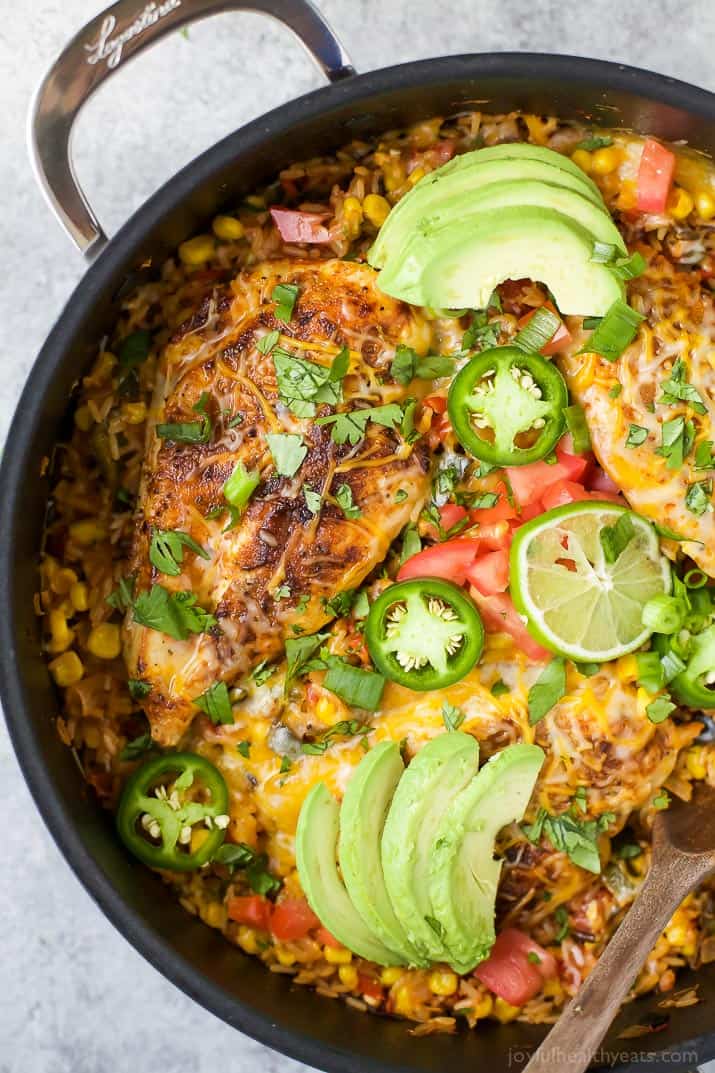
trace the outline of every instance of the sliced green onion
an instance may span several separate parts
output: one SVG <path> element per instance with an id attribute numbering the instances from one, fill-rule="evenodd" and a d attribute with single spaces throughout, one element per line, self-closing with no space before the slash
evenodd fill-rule
<path id="1" fill-rule="evenodd" d="M 597 328 L 603 321 L 603 317 L 585 317 L 582 324 L 584 330 L 593 330 Z"/>
<path id="2" fill-rule="evenodd" d="M 647 267 L 647 262 L 640 252 L 636 251 L 629 257 L 616 258 L 609 266 L 621 279 L 625 281 L 639 277 L 644 273 Z"/>
<path id="3" fill-rule="evenodd" d="M 260 474 L 256 471 L 248 471 L 242 461 L 238 461 L 235 466 L 233 472 L 223 486 L 223 493 L 226 500 L 234 507 L 241 511 L 245 508 L 253 492 L 260 482 Z"/>
<path id="4" fill-rule="evenodd" d="M 708 582 L 708 576 L 702 571 L 698 569 L 693 569 L 684 574 L 683 581 L 688 589 L 694 590 L 703 588 Z"/>
<path id="5" fill-rule="evenodd" d="M 605 316 L 588 341 L 581 349 L 580 353 L 597 353 L 612 362 L 616 361 L 635 338 L 640 323 L 646 318 L 621 300 L 617 299 L 612 305 Z"/>
<path id="6" fill-rule="evenodd" d="M 324 687 L 335 694 L 350 705 L 372 711 L 376 710 L 379 706 L 386 679 L 380 674 L 354 666 L 336 658 L 332 658 L 323 683 Z"/>
<path id="7" fill-rule="evenodd" d="M 156 433 L 158 437 L 175 443 L 198 444 L 205 444 L 209 442 L 212 431 L 212 424 L 208 417 L 204 416 L 201 421 L 181 423 L 173 423 L 157 424 Z"/>
<path id="8" fill-rule="evenodd" d="M 294 308 L 298 295 L 298 286 L 293 284 L 279 284 L 272 290 L 271 299 L 276 303 L 275 314 L 277 320 L 284 322 L 289 322 L 292 317 Z"/>
<path id="9" fill-rule="evenodd" d="M 564 409 L 564 414 L 567 426 L 572 438 L 573 449 L 576 454 L 584 454 L 591 450 L 591 442 L 590 435 L 584 412 L 581 406 L 577 404 L 573 404 Z"/>
<path id="10" fill-rule="evenodd" d="M 687 608 L 684 602 L 680 597 L 663 594 L 659 594 L 648 600 L 643 609 L 642 616 L 643 625 L 654 632 L 665 634 L 674 634 L 681 628 L 686 618 Z"/>
<path id="11" fill-rule="evenodd" d="M 561 321 L 557 314 L 543 306 L 538 308 L 528 322 L 517 334 L 511 343 L 528 353 L 538 353 L 553 337 L 559 328 Z"/>
<path id="12" fill-rule="evenodd" d="M 618 250 L 615 245 L 603 242 L 595 241 L 593 247 L 591 258 L 592 263 L 601 263 L 606 264 L 615 261 Z"/>
<path id="13" fill-rule="evenodd" d="M 664 680 L 664 684 L 669 684 L 676 676 L 684 671 L 686 667 L 686 663 L 671 649 L 670 649 L 660 657 Z"/>
<path id="14" fill-rule="evenodd" d="M 665 684 L 663 667 L 658 652 L 641 652 L 636 654 L 637 676 L 638 684 L 652 694 L 659 692 Z"/>

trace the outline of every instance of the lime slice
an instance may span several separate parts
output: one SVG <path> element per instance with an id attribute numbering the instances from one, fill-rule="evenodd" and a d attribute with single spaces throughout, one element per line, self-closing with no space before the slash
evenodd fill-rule
<path id="1" fill-rule="evenodd" d="M 559 654 L 580 662 L 600 662 L 614 659 L 639 647 L 653 632 L 642 625 L 642 608 L 652 596 L 671 591 L 671 575 L 668 561 L 661 554 L 655 528 L 638 515 L 610 502 L 589 501 L 572 503 L 547 512 L 519 528 L 512 543 L 510 559 L 511 594 L 517 610 L 526 617 L 529 630 L 540 643 Z"/>

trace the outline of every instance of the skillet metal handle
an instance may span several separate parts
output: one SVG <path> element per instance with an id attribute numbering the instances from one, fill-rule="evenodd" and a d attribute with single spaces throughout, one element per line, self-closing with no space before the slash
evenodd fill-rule
<path id="1" fill-rule="evenodd" d="M 328 24 L 309 0 L 149 0 L 119 0 L 86 25 L 69 43 L 52 66 L 39 88 L 30 109 L 28 134 L 31 155 L 37 179 L 54 213 L 77 247 L 89 258 L 93 258 L 108 241 L 75 176 L 71 150 L 71 134 L 76 117 L 86 100 L 119 66 L 166 35 L 205 17 L 229 11 L 249 11 L 270 15 L 292 30 L 330 81 L 338 81 L 355 73 L 348 55 Z"/>

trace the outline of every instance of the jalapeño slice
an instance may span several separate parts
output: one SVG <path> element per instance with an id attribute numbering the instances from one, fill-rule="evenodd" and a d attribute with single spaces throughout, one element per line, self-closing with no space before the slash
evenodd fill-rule
<path id="1" fill-rule="evenodd" d="M 480 616 L 473 602 L 462 590 L 451 583 L 437 578 L 419 578 L 397 583 L 385 590 L 371 606 L 365 629 L 366 642 L 374 664 L 388 678 L 415 691 L 429 691 L 450 685 L 465 677 L 482 653 L 484 632 Z"/>
<path id="2" fill-rule="evenodd" d="M 475 457 L 497 466 L 519 466 L 538 461 L 550 453 L 563 433 L 565 421 L 564 409 L 568 404 L 568 392 L 563 378 L 555 366 L 540 355 L 526 352 L 514 345 L 488 349 L 471 359 L 454 378 L 448 396 L 449 416 L 456 435 L 463 447 Z"/>
<path id="3" fill-rule="evenodd" d="M 128 779 L 121 797 L 117 817 L 117 826 L 120 837 L 130 851 L 144 863 L 155 868 L 182 872 L 198 869 L 210 860 L 224 840 L 228 806 L 228 790 L 222 775 L 214 765 L 199 755 L 187 752 L 166 755 L 144 762 Z M 203 839 L 195 849 L 191 848 L 194 831 L 206 831 Z"/>
<path id="4" fill-rule="evenodd" d="M 715 625 L 711 625 L 693 638 L 690 645 L 689 656 L 685 669 L 672 680 L 669 689 L 680 703 L 696 709 L 715 709 L 715 634 Z"/>

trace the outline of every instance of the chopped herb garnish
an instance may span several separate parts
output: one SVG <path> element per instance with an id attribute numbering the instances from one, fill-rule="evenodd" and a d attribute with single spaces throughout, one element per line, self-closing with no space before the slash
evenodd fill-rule
<path id="1" fill-rule="evenodd" d="M 447 731 L 457 731 L 467 717 L 462 709 L 448 702 L 444 702 L 442 708 L 442 718 Z"/>
<path id="2" fill-rule="evenodd" d="M 573 449 L 576 454 L 584 454 L 591 450 L 591 442 L 590 435 L 584 411 L 582 407 L 578 404 L 574 404 L 564 408 L 564 414 L 567 426 L 572 438 Z"/>
<path id="3" fill-rule="evenodd" d="M 430 915 L 425 915 L 424 918 L 426 922 L 441 940 L 444 934 L 443 926 L 439 920 Z"/>
<path id="4" fill-rule="evenodd" d="M 421 551 L 422 545 L 420 537 L 414 524 L 410 522 L 403 532 L 403 536 L 402 549 L 400 557 L 400 565 L 403 565 L 407 560 Z"/>
<path id="5" fill-rule="evenodd" d="M 530 687 L 528 694 L 529 725 L 534 725 L 542 719 L 566 693 L 566 681 L 565 662 L 563 658 L 556 656 L 550 661 L 534 684 Z"/>
<path id="6" fill-rule="evenodd" d="M 707 512 L 711 512 L 713 509 L 710 499 L 712 491 L 712 481 L 706 480 L 690 484 L 685 499 L 685 505 L 690 512 L 697 516 L 701 516 Z"/>
<path id="7" fill-rule="evenodd" d="M 232 843 L 224 842 L 217 850 L 213 860 L 227 867 L 232 873 L 236 868 L 244 870 L 250 887 L 255 893 L 266 896 L 277 893 L 282 885 L 282 880 L 271 875 L 267 868 L 268 858 L 265 853 L 258 854 L 252 847 L 244 843 Z"/>
<path id="8" fill-rule="evenodd" d="M 473 509 L 488 509 L 494 507 L 497 503 L 499 499 L 499 494 L 491 492 L 475 494 L 470 500 L 470 507 Z M 467 525 L 470 520 L 466 519 Z"/>
<path id="9" fill-rule="evenodd" d="M 335 499 L 342 512 L 346 519 L 356 519 L 360 517 L 362 513 L 361 508 L 354 503 L 352 489 L 347 483 L 343 483 L 337 489 L 335 495 Z"/>
<path id="10" fill-rule="evenodd" d="M 603 527 L 600 531 L 599 536 L 606 563 L 611 564 L 616 562 L 635 535 L 635 529 L 629 513 L 623 513 L 613 525 Z"/>
<path id="11" fill-rule="evenodd" d="M 149 557 L 151 564 L 161 573 L 174 577 L 180 575 L 183 561 L 183 550 L 185 546 L 205 560 L 209 560 L 211 556 L 188 534 L 177 530 L 162 531 L 164 530 L 153 530 L 150 544 Z"/>
<path id="12" fill-rule="evenodd" d="M 672 702 L 668 696 L 660 696 L 646 706 L 646 713 L 650 721 L 655 724 L 661 723 L 676 709 L 676 705 Z"/>
<path id="13" fill-rule="evenodd" d="M 271 297 L 276 304 L 275 313 L 276 319 L 287 323 L 291 320 L 298 295 L 298 286 L 293 284 L 278 284 L 273 290 Z"/>
<path id="14" fill-rule="evenodd" d="M 232 508 L 236 511 L 235 521 L 232 515 L 230 529 L 234 526 L 247 505 L 251 496 L 260 482 L 260 475 L 258 471 L 248 471 L 242 461 L 238 461 L 228 479 L 223 486 L 223 495 Z"/>
<path id="15" fill-rule="evenodd" d="M 268 444 L 278 475 L 289 477 L 293 477 L 300 467 L 305 459 L 308 449 L 299 435 L 276 433 L 269 433 L 266 437 Z"/>
<path id="16" fill-rule="evenodd" d="M 299 418 L 314 417 L 317 403 L 336 405 L 342 400 L 342 379 L 349 363 L 349 352 L 346 348 L 338 354 L 329 368 L 294 355 L 277 346 L 272 353 L 280 400 Z"/>
<path id="17" fill-rule="evenodd" d="M 490 689 L 491 694 L 495 697 L 498 697 L 510 693 L 510 689 L 502 679 L 497 679 L 492 685 Z"/>
<path id="18" fill-rule="evenodd" d="M 314 515 L 318 514 L 320 512 L 322 504 L 322 499 L 319 493 L 316 492 L 308 486 L 304 486 L 303 489 L 304 498 L 309 511 Z"/>
<path id="19" fill-rule="evenodd" d="M 653 807 L 657 810 L 663 810 L 667 808 L 670 803 L 670 798 L 667 792 L 663 789 L 653 798 L 652 803 Z"/>
<path id="20" fill-rule="evenodd" d="M 631 843 L 624 843 L 614 848 L 614 856 L 618 859 L 626 860 L 633 859 L 642 855 L 643 851 L 639 845 Z"/>
<path id="21" fill-rule="evenodd" d="M 237 750 L 242 757 L 246 759 L 250 759 L 250 755 L 251 743 L 247 740 L 243 740 L 237 744 Z"/>
<path id="22" fill-rule="evenodd" d="M 609 397 L 614 399 L 619 397 L 622 392 L 622 386 L 620 383 L 616 383 L 610 388 L 609 393 Z"/>
<path id="23" fill-rule="evenodd" d="M 612 145 L 613 141 L 612 137 L 604 135 L 592 135 L 583 139 L 576 145 L 576 149 L 592 152 L 598 149 L 607 147 Z"/>
<path id="24" fill-rule="evenodd" d="M 140 700 L 146 697 L 152 689 L 150 683 L 143 680 L 131 678 L 127 680 L 128 689 L 131 697 L 135 700 Z"/>
<path id="25" fill-rule="evenodd" d="M 577 815 L 574 803 L 567 811 L 558 815 L 552 815 L 540 807 L 535 823 L 524 829 L 525 836 L 533 843 L 538 843 L 542 835 L 546 836 L 556 850 L 563 852 L 578 866 L 596 874 L 602 871 L 598 849 L 598 838 L 616 818 L 612 812 L 603 813 L 597 820 L 584 820 Z"/>
<path id="26" fill-rule="evenodd" d="M 305 612 L 310 602 L 310 598 L 309 594 L 301 594 L 296 603 L 295 609 L 296 613 L 301 614 Z"/>
<path id="27" fill-rule="evenodd" d="M 127 611 L 132 605 L 135 585 L 135 577 L 133 575 L 119 578 L 116 589 L 106 597 L 106 603 L 114 609 L 123 613 Z"/>
<path id="28" fill-rule="evenodd" d="M 715 456 L 713 453 L 713 441 L 707 440 L 703 440 L 697 445 L 694 462 L 697 469 L 710 469 L 715 468 Z"/>
<path id="29" fill-rule="evenodd" d="M 582 663 L 576 663 L 575 665 L 580 674 L 586 677 L 591 677 L 598 673 L 601 668 L 601 664 L 594 662 L 586 662 Z"/>
<path id="30" fill-rule="evenodd" d="M 285 683 L 287 689 L 291 681 L 307 670 L 309 662 L 328 637 L 328 633 L 318 633 L 313 635 L 286 639 L 286 651 L 287 667 Z"/>
<path id="31" fill-rule="evenodd" d="M 234 724 L 234 718 L 228 690 L 226 683 L 222 681 L 215 683 L 201 695 L 194 699 L 194 703 L 202 711 L 206 713 L 214 724 Z"/>
<path id="32" fill-rule="evenodd" d="M 273 675 L 275 668 L 271 665 L 269 665 L 268 660 L 262 660 L 254 669 L 251 676 L 257 686 L 261 686 Z"/>
<path id="33" fill-rule="evenodd" d="M 291 590 L 289 585 L 283 584 L 276 589 L 274 593 L 274 598 L 278 600 L 286 599 L 291 596 Z"/>
<path id="34" fill-rule="evenodd" d="M 541 964 L 541 959 L 538 954 L 533 951 L 529 951 L 527 955 L 527 961 L 532 964 L 537 965 Z"/>
<path id="35" fill-rule="evenodd" d="M 180 423 L 173 423 L 157 424 L 156 433 L 158 437 L 175 443 L 194 444 L 205 444 L 209 442 L 212 432 L 212 424 L 209 416 L 205 415 L 200 421 Z"/>
<path id="36" fill-rule="evenodd" d="M 642 426 L 635 424 L 630 424 L 627 438 L 625 443 L 626 447 L 632 448 L 640 446 L 647 440 L 648 434 L 648 429 Z"/>
<path id="37" fill-rule="evenodd" d="M 568 913 L 564 906 L 558 906 L 555 910 L 553 915 L 556 922 L 559 926 L 555 938 L 556 942 L 561 942 L 568 936 L 570 929 L 570 925 Z"/>
<path id="38" fill-rule="evenodd" d="M 143 363 L 149 355 L 151 347 L 151 333 L 146 330 L 137 330 L 124 338 L 119 346 L 117 354 L 120 366 L 124 372 L 128 372 Z"/>
<path id="39" fill-rule="evenodd" d="M 140 594 L 133 603 L 133 619 L 139 624 L 164 633 L 178 640 L 184 640 L 191 634 L 204 633 L 218 624 L 216 618 L 204 609 L 197 605 L 197 597 L 190 591 L 170 592 L 161 585 L 155 584 L 151 589 Z"/>
<path id="40" fill-rule="evenodd" d="M 281 762 L 279 770 L 281 774 L 287 773 L 291 769 L 292 765 L 292 761 L 288 755 L 284 755 L 281 760 Z"/>
<path id="41" fill-rule="evenodd" d="M 403 410 L 397 403 L 390 403 L 380 406 L 344 412 L 317 418 L 315 424 L 320 425 L 332 425 L 332 440 L 338 444 L 350 443 L 354 447 L 364 435 L 368 422 L 371 421 L 387 428 L 399 428 L 403 420 Z"/>
<path id="42" fill-rule="evenodd" d="M 350 705 L 372 711 L 376 710 L 379 706 L 385 684 L 385 678 L 379 673 L 351 665 L 341 658 L 332 656 L 327 659 L 328 669 L 322 685 Z"/>
<path id="43" fill-rule="evenodd" d="M 669 379 L 662 384 L 662 394 L 659 400 L 661 404 L 674 405 L 681 401 L 687 402 L 696 413 L 705 415 L 707 410 L 697 389 L 686 380 L 687 369 L 683 360 L 679 357 L 673 365 Z"/>
<path id="44" fill-rule="evenodd" d="M 454 369 L 454 362 L 452 358 L 436 355 L 418 356 L 413 348 L 400 344 L 397 348 L 390 370 L 392 377 L 402 385 L 406 385 L 416 378 L 430 380 L 450 375 Z"/>
<path id="45" fill-rule="evenodd" d="M 479 310 L 474 313 L 471 324 L 464 334 L 462 340 L 462 349 L 465 351 L 486 349 L 497 345 L 500 327 L 499 323 L 489 323 L 487 310 Z"/>
<path id="46" fill-rule="evenodd" d="M 409 493 L 404 488 L 399 488 L 395 493 L 393 500 L 394 503 L 398 504 L 404 501 L 408 498 Z"/>
<path id="47" fill-rule="evenodd" d="M 208 391 L 203 391 L 197 401 L 192 407 L 192 411 L 202 414 L 206 414 L 208 405 L 210 399 L 210 395 Z"/>
<path id="48" fill-rule="evenodd" d="M 277 344 L 280 338 L 280 332 L 277 328 L 264 334 L 256 343 L 256 349 L 261 353 L 265 355 L 270 354 L 273 349 Z"/>
<path id="49" fill-rule="evenodd" d="M 618 298 L 610 308 L 587 342 L 581 348 L 580 353 L 597 353 L 612 362 L 616 361 L 635 338 L 640 324 L 646 318 Z"/>
<path id="50" fill-rule="evenodd" d="M 348 614 L 352 607 L 355 599 L 356 593 L 356 589 L 348 589 L 337 594 L 329 600 L 325 601 L 325 609 L 337 617 L 342 617 Z"/>
<path id="51" fill-rule="evenodd" d="M 369 612 L 369 601 L 367 592 L 363 590 L 357 593 L 352 610 L 353 618 L 357 620 L 361 620 L 366 618 Z"/>
<path id="52" fill-rule="evenodd" d="M 661 446 L 656 450 L 657 454 L 667 459 L 667 468 L 672 469 L 679 469 L 692 448 L 695 433 L 694 424 L 691 420 L 686 421 L 683 417 L 679 416 L 669 421 L 664 422 L 661 429 L 662 441 Z"/>
<path id="53" fill-rule="evenodd" d="M 357 735 L 364 736 L 370 733 L 372 728 L 355 719 L 342 720 L 332 726 L 315 741 L 302 743 L 301 748 L 302 752 L 309 755 L 319 755 L 325 752 L 334 742 L 337 737 L 353 737 Z"/>
<path id="54" fill-rule="evenodd" d="M 131 761 L 146 753 L 154 747 L 154 743 L 150 732 L 146 732 L 140 736 L 128 742 L 120 752 L 119 757 L 120 761 Z"/>

